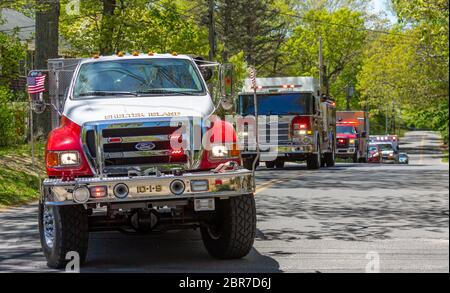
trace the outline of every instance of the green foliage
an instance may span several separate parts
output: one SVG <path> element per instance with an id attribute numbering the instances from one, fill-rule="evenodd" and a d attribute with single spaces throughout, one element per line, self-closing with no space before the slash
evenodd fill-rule
<path id="1" fill-rule="evenodd" d="M 0 86 L 3 85 L 9 86 L 11 81 L 12 80 L 18 78 L 19 74 L 19 62 L 25 58 L 25 45 L 20 42 L 15 32 L 8 34 L 0 32 Z"/>
<path id="2" fill-rule="evenodd" d="M 352 11 L 347 8 L 342 8 L 332 12 L 323 9 L 317 10 L 310 10 L 305 12 L 300 23 L 295 29 L 291 37 L 282 48 L 286 66 L 284 72 L 286 75 L 299 76 L 319 76 L 319 38 L 322 37 L 324 65 L 327 69 L 326 78 L 330 85 L 330 92 L 337 100 L 339 105 L 342 105 L 345 99 L 347 86 L 356 84 L 356 75 L 359 69 L 362 60 L 361 55 L 366 38 L 367 33 L 364 29 L 364 20 L 363 16 L 360 12 Z"/>
<path id="3" fill-rule="evenodd" d="M 37 200 L 39 196 L 40 184 L 40 180 L 37 173 L 43 174 L 45 169 L 44 158 L 44 144 L 40 143 L 36 143 L 35 148 L 37 167 L 32 165 L 31 158 L 31 149 L 30 145 L 19 145 L 11 147 L 0 147 L 0 207 L 7 206 L 16 205 L 30 202 L 32 200 Z"/>
<path id="4" fill-rule="evenodd" d="M 406 125 L 421 128 L 432 129 L 441 132 L 444 139 L 448 143 L 448 83 L 449 79 L 448 70 L 448 6 L 446 13 L 442 1 L 435 1 L 427 4 L 423 1 L 418 0 L 408 1 L 399 0 L 394 2 L 394 6 L 405 26 L 399 26 L 391 30 L 389 34 L 374 36 L 365 48 L 363 65 L 358 75 L 358 88 L 363 97 L 363 101 L 367 101 L 373 115 L 380 115 L 388 108 L 390 119 L 395 115 L 401 115 Z"/>
<path id="5" fill-rule="evenodd" d="M 4 86 L 0 86 L 0 146 L 14 145 L 18 143 L 24 143 L 26 129 L 27 105 L 23 103 L 17 102 L 13 102 L 10 100 L 14 100 L 14 96 L 10 89 Z"/>
<path id="6" fill-rule="evenodd" d="M 105 20 L 102 14 L 102 4 L 100 0 L 82 1 L 80 7 L 80 15 L 67 15 L 65 8 L 68 1 L 64 0 L 62 4 L 60 26 L 61 34 L 71 45 L 75 54 L 88 56 L 94 52 L 100 52 L 104 46 L 111 48 L 112 53 L 119 51 L 129 51 L 138 50 L 145 53 L 151 50 L 155 52 L 181 52 L 187 54 L 205 55 L 208 51 L 207 38 L 207 31 L 198 27 L 191 18 L 184 16 L 175 1 L 166 0 L 151 2 L 143 0 L 125 0 L 116 5 L 113 16 Z M 105 31 L 109 32 L 109 37 L 105 39 Z M 107 46 L 103 42 L 108 42 Z"/>

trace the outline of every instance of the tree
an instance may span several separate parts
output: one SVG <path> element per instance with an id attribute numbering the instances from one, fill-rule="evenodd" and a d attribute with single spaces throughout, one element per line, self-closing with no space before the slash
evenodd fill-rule
<path id="1" fill-rule="evenodd" d="M 146 0 L 94 0 L 92 1 L 82 1 L 80 9 L 81 15 L 76 16 L 63 14 L 61 18 L 61 34 L 70 43 L 75 55 L 89 56 L 94 52 L 98 52 L 104 55 L 112 54 L 118 51 L 129 51 L 137 50 L 144 52 L 151 50 L 158 52 L 184 52 L 182 53 L 205 55 L 208 49 L 207 31 L 198 27 L 193 18 L 182 11 L 179 3 L 168 0 L 150 2 Z M 63 3 L 67 6 L 67 0 Z"/>
<path id="2" fill-rule="evenodd" d="M 279 14 L 279 9 L 275 7 L 273 0 L 264 1 L 252 0 L 224 0 L 222 1 L 217 1 L 217 25 L 218 39 L 222 46 L 222 59 L 226 60 L 231 56 L 243 51 L 247 62 L 264 72 L 266 67 L 274 60 L 279 53 L 278 49 L 279 45 L 286 35 L 283 29 L 285 26 L 284 18 Z"/>
<path id="3" fill-rule="evenodd" d="M 380 113 L 386 105 L 394 105 L 388 107 L 392 113 L 402 117 L 407 125 L 419 127 L 424 127 L 440 131 L 444 138 L 448 143 L 448 88 L 449 84 L 448 67 L 448 1 L 437 0 L 433 1 L 411 0 L 413 1 L 393 0 L 394 8 L 399 16 L 400 24 L 386 35 L 379 35 L 370 42 L 365 51 L 362 69 L 358 76 L 358 88 L 374 113 Z"/>
<path id="4" fill-rule="evenodd" d="M 36 0 L 36 5 L 37 5 L 35 17 L 36 25 L 35 48 L 35 68 L 40 69 L 47 69 L 47 60 L 53 58 L 58 58 L 59 38 L 59 27 L 60 5 L 59 0 Z M 48 108 L 45 112 L 39 115 L 35 115 L 35 126 L 36 128 L 35 133 L 38 138 L 45 138 L 51 129 L 51 112 Z"/>
<path id="5" fill-rule="evenodd" d="M 356 75 L 359 70 L 362 60 L 361 55 L 367 35 L 365 28 L 363 15 L 359 12 L 352 11 L 347 8 L 342 8 L 330 13 L 326 9 L 306 11 L 300 18 L 299 24 L 294 30 L 290 38 L 282 48 L 284 55 L 284 74 L 295 76 L 319 76 L 319 38 L 322 37 L 323 47 L 323 54 L 324 64 L 326 68 L 325 78 L 328 82 L 328 86 L 327 91 L 331 93 L 334 97 L 338 99 L 338 104 L 343 105 L 342 99 L 345 99 L 345 93 L 348 86 L 356 83 Z"/>

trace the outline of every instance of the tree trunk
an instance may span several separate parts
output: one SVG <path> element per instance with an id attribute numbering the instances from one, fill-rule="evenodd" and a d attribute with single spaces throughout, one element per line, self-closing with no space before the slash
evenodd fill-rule
<path id="1" fill-rule="evenodd" d="M 35 69 L 47 69 L 47 60 L 53 58 L 58 58 L 59 30 L 59 25 L 60 5 L 59 0 L 35 0 L 38 7 L 36 14 L 36 24 L 35 31 L 36 29 L 35 48 Z M 43 114 L 38 115 L 34 115 L 35 127 L 35 136 L 38 138 L 46 138 L 51 128 L 51 110 L 48 106 L 46 110 Z M 45 96 L 45 102 L 50 103 L 48 96 Z"/>
<path id="2" fill-rule="evenodd" d="M 101 34 L 100 39 L 99 50 L 101 55 L 110 55 L 115 53 L 113 47 L 113 38 L 114 28 L 113 24 L 114 18 L 114 13 L 116 6 L 116 0 L 102 0 L 103 4 L 102 16 L 101 25 Z"/>

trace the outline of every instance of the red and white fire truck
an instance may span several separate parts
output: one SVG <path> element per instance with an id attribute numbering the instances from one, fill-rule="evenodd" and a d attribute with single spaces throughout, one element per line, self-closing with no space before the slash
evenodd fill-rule
<path id="1" fill-rule="evenodd" d="M 60 123 L 49 135 L 46 150 L 46 166 L 48 178 L 43 181 L 42 195 L 39 205 L 39 224 L 42 247 L 50 268 L 62 268 L 67 261 L 66 254 L 71 251 L 78 252 L 81 262 L 86 260 L 89 232 L 111 230 L 142 233 L 158 233 L 174 229 L 200 229 L 205 248 L 213 256 L 220 259 L 242 258 L 249 253 L 253 244 L 256 228 L 256 215 L 252 171 L 240 167 L 240 153 L 236 146 L 236 134 L 232 124 L 213 117 L 218 105 L 229 110 L 232 95 L 224 91 L 214 103 L 206 82 L 213 75 L 209 69 L 213 66 L 226 67 L 183 55 L 173 54 L 139 53 L 125 54 L 121 52 L 112 56 L 96 56 L 86 59 L 63 59 L 49 60 L 49 69 L 43 73 L 49 75 L 51 97 Z M 230 76 L 223 70 L 221 84 L 230 81 Z"/>
<path id="2" fill-rule="evenodd" d="M 337 123 L 336 127 L 337 135 L 336 142 L 337 140 L 337 149 L 336 156 L 340 158 L 352 158 L 353 162 L 367 162 L 367 140 L 369 133 L 369 120 L 367 112 L 363 111 L 338 111 L 336 114 Z"/>

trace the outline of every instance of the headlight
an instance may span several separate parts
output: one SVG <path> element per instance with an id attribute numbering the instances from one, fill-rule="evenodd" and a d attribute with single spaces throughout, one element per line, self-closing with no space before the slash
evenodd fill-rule
<path id="1" fill-rule="evenodd" d="M 244 138 L 248 137 L 249 133 L 245 131 L 238 133 L 238 137 L 240 138 Z"/>
<path id="2" fill-rule="evenodd" d="M 212 157 L 217 158 L 221 158 L 228 157 L 228 150 L 226 146 L 219 145 L 217 146 L 213 146 L 211 150 Z"/>
<path id="3" fill-rule="evenodd" d="M 221 159 L 225 158 L 238 157 L 240 156 L 240 152 L 237 148 L 236 145 L 233 145 L 231 151 L 228 147 L 224 145 L 214 145 L 216 146 L 212 146 L 210 153 L 211 153 L 211 157 L 214 159 Z"/>
<path id="4" fill-rule="evenodd" d="M 65 167 L 76 166 L 80 164 L 80 156 L 78 152 L 76 151 L 63 151 L 61 152 L 49 152 L 47 155 L 47 165 L 50 167 Z"/>
<path id="5" fill-rule="evenodd" d="M 60 164 L 61 166 L 65 166 L 78 165 L 79 163 L 79 153 L 77 152 L 63 152 L 59 154 L 60 160 Z"/>
<path id="6" fill-rule="evenodd" d="M 356 140 L 354 139 L 350 139 L 349 142 L 350 145 L 355 145 Z"/>

